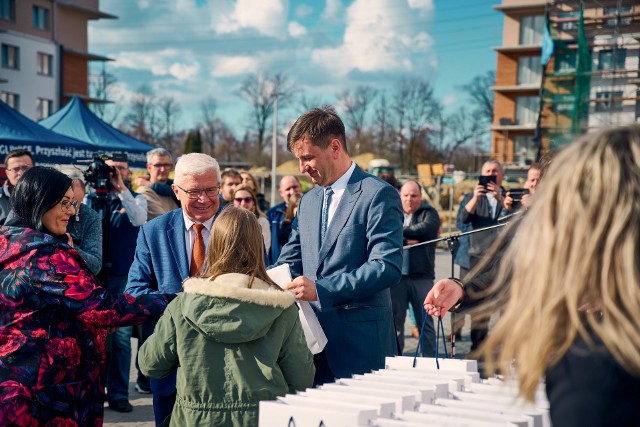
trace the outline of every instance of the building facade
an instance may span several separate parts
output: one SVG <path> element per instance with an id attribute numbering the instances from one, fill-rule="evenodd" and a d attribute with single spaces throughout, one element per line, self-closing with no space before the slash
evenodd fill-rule
<path id="1" fill-rule="evenodd" d="M 562 147 L 582 133 L 605 126 L 629 124 L 640 120 L 640 76 L 639 72 L 640 42 L 640 4 L 635 0 L 504 0 L 496 9 L 504 14 L 503 46 L 496 48 L 498 55 L 495 87 L 494 120 L 492 128 L 492 156 L 506 163 L 524 165 L 535 161 L 540 152 Z M 547 40 L 553 47 L 553 53 L 545 66 L 540 59 L 546 26 Z"/>
<path id="2" fill-rule="evenodd" d="M 88 66 L 90 61 L 105 61 L 109 58 L 91 54 L 88 50 L 88 21 L 106 18 L 113 19 L 117 17 L 99 11 L 99 0 L 0 0 L 0 99 L 26 116 L 34 120 L 40 120 L 55 112 L 73 96 L 78 96 L 87 102 L 99 102 L 89 96 L 89 75 Z"/>

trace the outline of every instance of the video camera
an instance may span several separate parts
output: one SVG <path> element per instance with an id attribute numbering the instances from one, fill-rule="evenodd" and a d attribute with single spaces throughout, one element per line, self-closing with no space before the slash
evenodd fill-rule
<path id="1" fill-rule="evenodd" d="M 96 193 L 106 195 L 111 189 L 111 182 L 110 178 L 117 173 L 115 168 L 106 164 L 106 160 L 111 160 L 119 162 L 127 162 L 127 157 L 125 153 L 113 153 L 111 157 L 103 153 L 95 153 L 92 160 L 87 169 L 83 172 L 83 176 L 86 183 L 90 184 Z"/>

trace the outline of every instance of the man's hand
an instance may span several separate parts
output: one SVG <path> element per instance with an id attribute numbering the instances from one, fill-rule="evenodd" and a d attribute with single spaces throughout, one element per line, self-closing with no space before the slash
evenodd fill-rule
<path id="1" fill-rule="evenodd" d="M 291 282 L 284 285 L 283 288 L 292 292 L 295 294 L 297 300 L 308 301 L 316 301 L 318 300 L 315 282 L 303 276 L 298 276 Z"/>
<path id="2" fill-rule="evenodd" d="M 487 188 L 483 185 L 479 183 L 477 183 L 473 191 L 473 198 L 477 200 L 479 198 L 483 196 L 487 193 Z"/>
<path id="3" fill-rule="evenodd" d="M 512 197 L 510 192 L 508 192 L 507 191 L 506 196 L 503 201 L 503 207 L 507 210 L 511 211 L 513 206 L 513 197 Z"/>
<path id="4" fill-rule="evenodd" d="M 502 195 L 500 186 L 493 182 L 488 182 L 487 185 L 486 192 L 489 193 L 493 194 L 493 195 L 499 202 L 502 198 Z"/>
<path id="5" fill-rule="evenodd" d="M 120 170 L 116 168 L 113 169 L 115 169 L 115 173 L 113 173 L 110 177 L 111 184 L 112 188 L 113 193 L 121 193 L 127 189 L 122 179 L 120 172 Z"/>
<path id="6" fill-rule="evenodd" d="M 424 307 L 427 313 L 430 315 L 438 317 L 443 317 L 449 309 L 458 303 L 464 296 L 463 291 L 460 285 L 452 280 L 448 279 L 442 279 L 436 283 L 428 294 L 424 302 Z"/>
<path id="7" fill-rule="evenodd" d="M 532 199 L 531 200 L 532 195 L 530 194 L 525 194 L 522 196 L 521 203 L 525 208 L 529 208 L 531 207 Z"/>

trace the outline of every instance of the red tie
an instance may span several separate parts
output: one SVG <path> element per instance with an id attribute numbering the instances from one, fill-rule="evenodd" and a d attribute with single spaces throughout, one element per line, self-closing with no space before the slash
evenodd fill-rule
<path id="1" fill-rule="evenodd" d="M 192 257 L 190 267 L 190 276 L 194 276 L 201 273 L 205 258 L 205 246 L 202 231 L 205 225 L 197 223 L 193 225 L 193 228 L 196 233 L 196 237 L 193 245 L 192 252 Z"/>

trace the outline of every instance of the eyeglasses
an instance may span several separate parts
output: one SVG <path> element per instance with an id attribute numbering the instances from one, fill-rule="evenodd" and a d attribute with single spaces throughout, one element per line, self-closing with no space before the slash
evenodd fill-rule
<path id="1" fill-rule="evenodd" d="M 69 211 L 71 207 L 76 211 L 78 210 L 78 201 L 61 200 L 60 204 L 61 208 L 64 211 Z"/>
<path id="2" fill-rule="evenodd" d="M 172 168 L 172 164 L 168 163 L 163 163 L 165 164 L 151 164 L 152 167 L 160 169 L 162 168 L 166 169 L 170 169 Z"/>
<path id="3" fill-rule="evenodd" d="M 244 202 L 247 203 L 253 202 L 253 198 L 251 197 L 247 197 L 241 198 L 243 197 L 241 197 L 234 198 L 234 201 L 240 203 Z"/>
<path id="4" fill-rule="evenodd" d="M 18 166 L 10 169 L 6 169 L 6 171 L 14 173 L 24 172 L 32 167 L 32 165 L 25 165 L 23 166 Z"/>
<path id="5" fill-rule="evenodd" d="M 207 197 L 211 198 L 218 195 L 220 186 L 218 185 L 214 187 L 206 189 L 202 189 L 186 190 L 181 187 L 177 185 L 175 186 L 188 195 L 189 199 L 198 199 L 203 192 Z"/>

